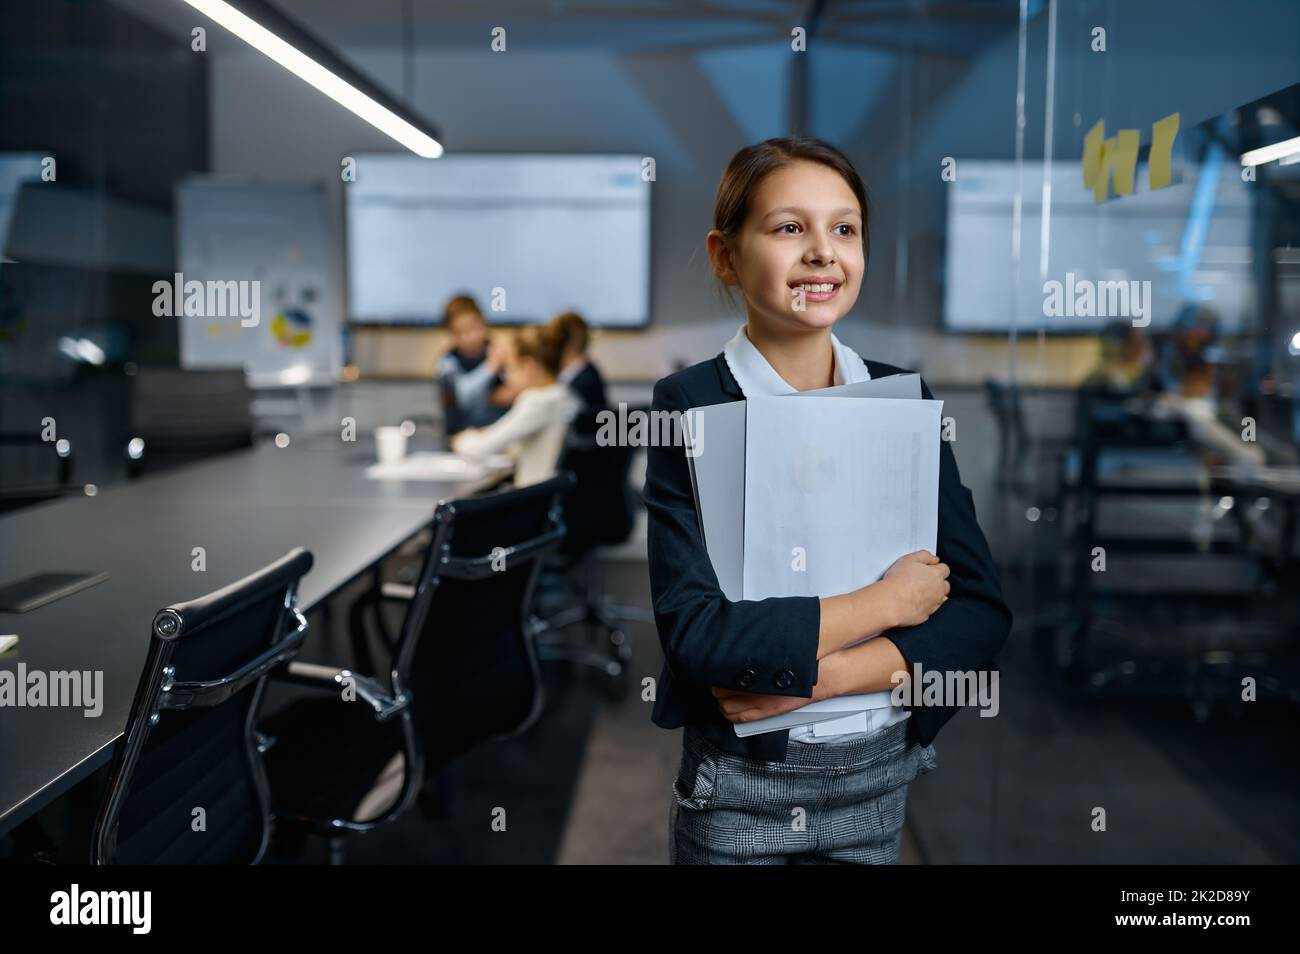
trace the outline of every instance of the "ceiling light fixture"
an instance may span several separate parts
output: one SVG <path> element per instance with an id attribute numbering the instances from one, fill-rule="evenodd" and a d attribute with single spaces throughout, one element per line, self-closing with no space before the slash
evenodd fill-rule
<path id="1" fill-rule="evenodd" d="M 227 0 L 183 0 L 190 6 L 203 13 L 265 55 L 398 142 L 424 158 L 439 158 L 443 153 L 443 147 L 433 136 L 399 113 L 406 112 L 344 62 L 264 0 L 238 0 L 238 5 Z M 266 26 L 266 22 L 273 23 L 298 41 L 296 46 Z M 251 17 L 240 8 L 256 10 L 258 19 Z M 311 56 L 298 47 L 309 48 Z M 359 86 L 368 87 L 365 93 Z"/>

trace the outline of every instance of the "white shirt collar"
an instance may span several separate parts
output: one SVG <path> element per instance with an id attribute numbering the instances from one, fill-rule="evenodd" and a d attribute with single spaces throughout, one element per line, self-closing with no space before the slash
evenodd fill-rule
<path id="1" fill-rule="evenodd" d="M 564 383 L 568 384 L 589 364 L 585 358 L 579 358 L 562 369 L 558 376 L 558 380 Z"/>
<path id="2" fill-rule="evenodd" d="M 746 397 L 797 393 L 797 389 L 787 383 L 753 344 L 742 325 L 736 334 L 724 347 L 723 355 L 732 374 Z M 856 352 L 844 345 L 832 333 L 831 337 L 835 364 L 833 381 L 836 386 L 870 380 L 870 373 L 864 361 Z"/>

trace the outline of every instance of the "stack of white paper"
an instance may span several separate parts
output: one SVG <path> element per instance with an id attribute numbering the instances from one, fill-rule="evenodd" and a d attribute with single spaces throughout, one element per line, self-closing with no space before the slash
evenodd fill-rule
<path id="1" fill-rule="evenodd" d="M 941 401 L 921 399 L 919 375 L 899 375 L 822 390 L 756 398 L 692 410 L 690 461 L 704 542 L 724 594 L 731 600 L 801 595 L 824 597 L 843 594 L 878 580 L 901 555 L 920 549 L 936 550 Z M 866 730 L 883 719 L 891 702 L 888 691 L 829 699 L 771 718 L 735 726 L 738 737 L 803 725 L 820 725 L 815 734 Z"/>
<path id="2" fill-rule="evenodd" d="M 493 471 L 509 467 L 512 460 L 506 455 L 493 455 L 485 459 L 471 459 L 447 452 L 418 452 L 407 455 L 396 461 L 372 464 L 365 469 L 365 476 L 370 479 L 379 480 L 388 479 L 418 481 L 466 481 L 482 479 Z"/>

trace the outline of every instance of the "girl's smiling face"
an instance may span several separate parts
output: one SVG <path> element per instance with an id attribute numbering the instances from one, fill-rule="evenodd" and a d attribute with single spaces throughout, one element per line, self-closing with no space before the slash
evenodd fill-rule
<path id="1" fill-rule="evenodd" d="M 750 318 L 773 330 L 811 330 L 829 327 L 845 315 L 857 300 L 865 267 L 862 212 L 853 190 L 837 171 L 816 161 L 797 160 L 767 175 L 754 190 L 745 221 L 733 244 L 715 229 L 708 236 L 708 251 L 716 276 L 726 284 L 740 286 Z"/>

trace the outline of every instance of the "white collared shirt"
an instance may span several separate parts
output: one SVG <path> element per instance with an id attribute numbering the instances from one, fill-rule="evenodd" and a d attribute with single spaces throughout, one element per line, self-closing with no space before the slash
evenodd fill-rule
<path id="1" fill-rule="evenodd" d="M 479 459 L 508 451 L 515 457 L 514 484 L 518 488 L 546 480 L 553 476 L 561 456 L 569 424 L 578 409 L 578 399 L 572 395 L 567 385 L 557 381 L 551 385 L 526 388 L 519 393 L 506 414 L 488 427 L 464 432 L 455 444 L 457 453 L 469 458 Z"/>
<path id="2" fill-rule="evenodd" d="M 753 344 L 743 325 L 724 348 L 723 357 L 745 396 L 792 394 L 798 390 L 785 381 Z M 821 731 L 833 730 L 835 734 L 816 735 L 813 726 L 799 726 L 789 730 L 789 740 L 810 743 L 843 742 L 866 737 L 908 718 L 911 713 L 905 708 L 887 704 L 821 726 Z M 831 338 L 835 364 L 833 380 L 836 386 L 870 380 L 870 373 L 864 361 L 856 352 L 844 345 L 832 333 Z M 888 702 L 889 692 L 874 694 L 883 702 Z"/>

